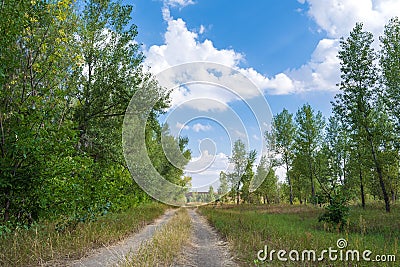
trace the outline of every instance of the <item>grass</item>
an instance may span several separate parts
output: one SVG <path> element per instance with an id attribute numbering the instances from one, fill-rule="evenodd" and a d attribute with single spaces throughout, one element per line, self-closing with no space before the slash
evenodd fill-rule
<path id="1" fill-rule="evenodd" d="M 400 234 L 400 220 L 399 207 L 393 207 L 393 212 L 387 215 L 381 208 L 369 207 L 365 210 L 355 206 L 350 209 L 349 222 L 344 232 L 335 231 L 331 232 L 325 230 L 324 224 L 318 222 L 318 216 L 323 212 L 322 208 L 300 205 L 283 205 L 261 206 L 244 205 L 236 206 L 225 206 L 220 208 L 204 207 L 200 208 L 202 214 L 206 216 L 210 222 L 230 244 L 240 263 L 244 266 L 372 266 L 397 266 L 400 259 L 398 247 Z M 395 255 L 398 263 L 379 263 L 375 262 L 367 263 L 363 261 L 358 262 L 332 261 L 315 262 L 311 261 L 302 262 L 290 261 L 283 263 L 277 260 L 276 254 L 274 262 L 257 260 L 257 252 L 268 245 L 268 252 L 273 249 L 290 251 L 295 250 L 302 251 L 306 249 L 317 251 L 317 258 L 322 250 L 332 248 L 337 249 L 336 243 L 339 238 L 346 238 L 348 245 L 344 251 L 357 249 L 362 252 L 367 249 L 373 252 L 371 258 L 378 254 Z"/>
<path id="2" fill-rule="evenodd" d="M 134 267 L 139 266 L 170 266 L 173 264 L 174 260 L 181 252 L 184 246 L 187 245 L 190 240 L 191 228 L 191 223 L 189 215 L 186 208 L 180 208 L 171 220 L 155 233 L 152 239 L 142 244 L 135 255 L 127 255 L 125 262 L 121 263 L 120 266 L 130 266 Z"/>
<path id="3" fill-rule="evenodd" d="M 51 261 L 63 261 L 80 258 L 93 249 L 116 242 L 133 233 L 138 231 L 145 225 L 162 215 L 168 206 L 156 203 L 152 203 L 142 205 L 121 213 L 117 213 L 109 214 L 100 218 L 96 222 L 80 223 L 74 229 L 66 230 L 62 232 L 56 231 L 56 223 L 43 223 L 28 230 L 22 229 L 17 230 L 9 235 L 0 237 L 0 266 L 39 266 Z"/>

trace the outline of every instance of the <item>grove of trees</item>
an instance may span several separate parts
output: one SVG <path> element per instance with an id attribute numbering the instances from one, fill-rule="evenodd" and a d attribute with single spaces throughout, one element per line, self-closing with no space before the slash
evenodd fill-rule
<path id="1" fill-rule="evenodd" d="M 150 200 L 149 196 L 136 185 L 129 172 L 123 157 L 121 137 L 123 117 L 130 100 L 137 90 L 144 90 L 143 84 L 152 83 L 156 85 L 145 90 L 154 90 L 154 94 L 163 94 L 162 100 L 154 106 L 146 126 L 146 144 L 155 167 L 167 180 L 182 185 L 182 171 L 169 163 L 162 151 L 161 135 L 169 136 L 168 129 L 157 121 L 157 117 L 168 105 L 168 94 L 155 83 L 152 76 L 144 71 L 142 66 L 143 56 L 135 39 L 138 30 L 131 20 L 132 7 L 109 0 L 89 0 L 76 2 L 71 0 L 49 1 L 22 1 L 4 0 L 0 7 L 0 87 L 0 225 L 11 228 L 17 225 L 28 225 L 41 219 L 65 218 L 74 221 L 92 220 L 107 212 L 121 210 Z M 177 139 L 171 136 L 168 140 L 176 143 L 186 157 L 190 158 L 186 139 Z"/>
<path id="2" fill-rule="evenodd" d="M 339 56 L 340 62 L 341 80 L 338 86 L 339 90 L 332 105 L 332 115 L 326 120 L 320 111 L 315 111 L 309 104 L 304 104 L 294 115 L 285 109 L 274 116 L 271 129 L 265 135 L 269 151 L 269 158 L 263 157 L 254 175 L 250 170 L 253 166 L 252 155 L 247 154 L 243 144 L 239 139 L 234 145 L 231 162 L 235 165 L 234 173 L 221 174 L 224 191 L 226 187 L 226 177 L 230 177 L 230 195 L 238 204 L 240 195 L 246 203 L 249 199 L 246 183 L 252 179 L 266 178 L 259 188 L 253 194 L 258 200 L 263 198 L 268 203 L 274 198 L 287 200 L 291 205 L 295 202 L 304 203 L 326 203 L 343 195 L 348 200 L 359 201 L 364 209 L 367 197 L 383 201 L 386 212 L 390 212 L 390 205 L 399 199 L 400 183 L 400 30 L 400 20 L 396 17 L 389 21 L 380 39 L 380 48 L 376 51 L 373 34 L 363 29 L 363 24 L 358 23 L 347 38 L 341 38 Z M 279 166 L 286 170 L 285 184 L 279 184 L 273 171 Z"/>

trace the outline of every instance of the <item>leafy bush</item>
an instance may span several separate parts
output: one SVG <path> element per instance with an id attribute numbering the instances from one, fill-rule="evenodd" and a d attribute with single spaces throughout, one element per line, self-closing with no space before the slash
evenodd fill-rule
<path id="1" fill-rule="evenodd" d="M 347 205 L 347 200 L 341 193 L 337 193 L 339 194 L 336 194 L 332 197 L 330 199 L 329 205 L 325 207 L 325 211 L 319 218 L 319 222 L 325 222 L 335 227 L 340 230 L 343 230 L 343 228 L 346 224 L 349 213 L 349 209 Z"/>

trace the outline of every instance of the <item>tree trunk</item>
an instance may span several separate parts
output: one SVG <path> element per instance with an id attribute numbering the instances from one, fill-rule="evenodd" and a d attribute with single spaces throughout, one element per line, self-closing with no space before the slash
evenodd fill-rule
<path id="1" fill-rule="evenodd" d="M 367 133 L 367 138 L 371 147 L 371 151 L 375 165 L 376 170 L 378 174 L 380 186 L 381 186 L 382 191 L 385 203 L 385 208 L 386 212 L 390 212 L 390 202 L 388 194 L 386 190 L 385 183 L 384 184 L 382 169 L 380 164 L 378 161 L 374 145 L 373 143 L 371 134 L 368 128 L 368 127 L 365 126 L 365 129 Z"/>
<path id="2" fill-rule="evenodd" d="M 240 191 L 239 193 L 240 185 L 240 180 L 236 186 L 236 204 L 239 205 L 239 199 Z"/>
<path id="3" fill-rule="evenodd" d="M 9 212 L 10 202 L 9 191 L 7 191 L 6 196 L 6 198 L 4 210 L 4 216 L 3 218 L 4 222 L 10 221 L 9 220 L 10 216 Z"/>
<path id="4" fill-rule="evenodd" d="M 312 203 L 315 204 L 315 200 L 314 202 L 315 196 L 315 187 L 313 182 L 313 178 L 312 165 L 310 160 L 309 158 L 309 163 L 310 179 L 311 187 L 312 199 Z"/>
<path id="5" fill-rule="evenodd" d="M 361 198 L 362 204 L 362 208 L 365 209 L 365 196 L 364 189 L 363 180 L 362 173 L 361 164 L 359 167 L 359 171 L 360 187 Z"/>
<path id="6" fill-rule="evenodd" d="M 292 185 L 289 173 L 289 168 L 287 160 L 286 161 L 286 173 L 289 186 L 290 192 L 290 205 L 293 205 L 293 192 Z"/>

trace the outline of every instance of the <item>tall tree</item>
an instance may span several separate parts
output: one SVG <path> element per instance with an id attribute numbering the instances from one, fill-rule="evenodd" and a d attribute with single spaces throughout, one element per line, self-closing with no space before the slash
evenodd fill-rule
<path id="1" fill-rule="evenodd" d="M 226 198 L 224 197 L 229 191 L 229 187 L 227 174 L 225 172 L 221 171 L 219 176 L 220 184 L 218 188 L 218 196 L 221 201 L 222 201 Z"/>
<path id="2" fill-rule="evenodd" d="M 336 108 L 340 109 L 348 123 L 352 126 L 353 130 L 358 132 L 360 137 L 364 137 L 368 144 L 370 153 L 373 160 L 375 169 L 378 176 L 380 185 L 385 203 L 385 210 L 390 213 L 390 203 L 383 175 L 382 165 L 379 153 L 379 136 L 375 135 L 379 132 L 376 130 L 377 126 L 372 119 L 374 107 L 378 98 L 376 86 L 378 80 L 377 69 L 375 65 L 376 55 L 372 47 L 373 37 L 371 33 L 363 31 L 363 25 L 358 23 L 352 31 L 347 39 L 341 39 L 340 45 L 339 58 L 341 62 L 341 81 L 339 85 L 342 92 L 336 96 Z"/>
<path id="3" fill-rule="evenodd" d="M 400 107 L 398 104 L 400 101 L 400 62 L 400 21 L 398 17 L 393 17 L 385 27 L 384 34 L 380 39 L 381 43 L 380 60 L 380 64 L 382 71 L 382 80 L 385 87 L 385 103 L 388 108 L 388 113 L 394 118 L 397 125 L 397 134 L 400 135 Z"/>
<path id="4" fill-rule="evenodd" d="M 272 127 L 271 131 L 266 133 L 266 138 L 269 145 L 270 150 L 274 151 L 276 158 L 276 162 L 278 166 L 284 165 L 286 170 L 286 179 L 289 186 L 289 196 L 290 204 L 293 204 L 293 188 L 292 181 L 290 175 L 290 169 L 292 165 L 295 133 L 295 126 L 293 120 L 293 114 L 289 113 L 287 109 L 282 109 L 284 110 L 273 118 Z"/>
<path id="5" fill-rule="evenodd" d="M 241 178 L 242 187 L 241 190 L 241 194 L 244 202 L 249 202 L 250 200 L 250 184 L 254 177 L 254 173 L 253 168 L 257 155 L 257 151 L 253 150 L 248 153 L 247 157 L 247 161 L 245 171 Z"/>
<path id="6" fill-rule="evenodd" d="M 1 214 L 5 222 L 10 221 L 24 223 L 29 223 L 37 219 L 44 204 L 41 200 L 42 195 L 41 188 L 47 178 L 47 173 L 58 174 L 67 169 L 57 164 L 62 160 L 55 159 L 54 155 L 61 155 L 63 159 L 74 154 L 69 146 L 74 142 L 75 133 L 69 129 L 73 122 L 66 120 L 66 112 L 71 96 L 66 88 L 66 83 L 69 79 L 71 71 L 76 67 L 77 55 L 74 50 L 74 32 L 76 20 L 73 13 L 71 1 L 54 2 L 40 1 L 10 1 L 6 0 L 1 3 L 0 30 L 0 87 L 0 190 Z M 67 160 L 62 161 L 67 164 Z"/>
<path id="7" fill-rule="evenodd" d="M 262 182 L 255 192 L 259 197 L 262 197 L 264 204 L 268 203 L 269 205 L 272 201 L 272 200 L 277 198 L 277 189 L 278 191 L 277 184 L 278 180 L 275 174 L 275 172 L 272 166 L 268 162 L 266 157 L 262 156 L 259 164 L 258 165 L 256 170 L 255 179 L 259 181 L 262 180 Z"/>
<path id="8" fill-rule="evenodd" d="M 297 129 L 295 138 L 296 142 L 296 156 L 299 160 L 302 159 L 305 165 L 305 169 L 306 173 L 303 174 L 309 178 L 311 190 L 311 196 L 314 202 L 316 194 L 315 185 L 315 181 L 314 181 L 316 173 L 316 167 L 315 162 L 318 152 L 321 148 L 321 144 L 323 139 L 323 131 L 325 124 L 324 117 L 323 119 L 322 114 L 319 110 L 316 114 L 309 104 L 305 104 L 297 111 L 295 120 L 296 120 Z"/>
<path id="9" fill-rule="evenodd" d="M 232 151 L 232 155 L 229 159 L 229 160 L 233 165 L 233 172 L 229 174 L 228 175 L 232 189 L 231 187 L 232 194 L 236 194 L 236 203 L 239 204 L 240 200 L 240 189 L 242 185 L 242 178 L 246 171 L 247 163 L 247 154 L 245 145 L 242 140 L 239 139 L 235 141 L 234 146 Z"/>

